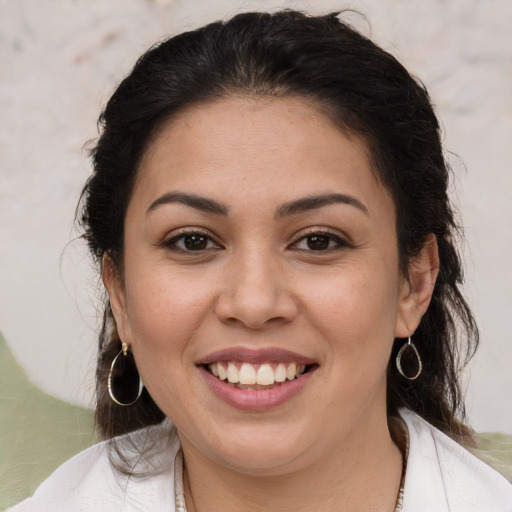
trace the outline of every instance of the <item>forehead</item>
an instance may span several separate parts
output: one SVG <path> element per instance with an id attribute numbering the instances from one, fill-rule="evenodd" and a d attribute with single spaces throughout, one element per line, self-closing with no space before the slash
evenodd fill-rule
<path id="1" fill-rule="evenodd" d="M 240 195 L 240 189 L 244 189 L 244 195 L 250 195 L 252 190 L 260 195 L 260 200 L 278 195 L 283 200 L 308 193 L 336 191 L 357 194 L 371 203 L 377 195 L 388 195 L 379 183 L 371 166 L 367 146 L 361 138 L 342 129 L 333 123 L 316 104 L 302 98 L 266 98 L 230 97 L 188 108 L 165 123 L 148 147 L 141 164 L 135 192 L 142 193 L 149 199 L 169 190 L 187 190 L 219 198 Z"/>

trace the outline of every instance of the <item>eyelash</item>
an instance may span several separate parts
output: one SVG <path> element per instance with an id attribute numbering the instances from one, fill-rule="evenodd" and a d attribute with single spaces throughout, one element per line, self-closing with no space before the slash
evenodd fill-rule
<path id="1" fill-rule="evenodd" d="M 347 240 L 329 231 L 320 229 L 311 228 L 308 232 L 304 234 L 288 247 L 294 250 L 315 253 L 328 253 L 345 248 L 354 247 Z M 185 253 L 202 253 L 209 250 L 222 247 L 208 232 L 197 229 L 185 230 L 164 241 L 162 245 L 174 251 Z M 181 248 L 178 244 L 181 242 L 186 245 L 186 238 L 198 237 L 206 242 L 206 247 L 195 250 L 185 246 Z M 308 242 L 315 237 L 321 238 L 320 242 L 327 242 L 327 247 L 318 249 L 314 249 L 309 246 L 306 248 L 300 248 L 299 245 L 302 242 L 310 243 Z M 207 246 L 213 243 L 216 247 Z"/>
<path id="2" fill-rule="evenodd" d="M 199 237 L 205 239 L 207 245 L 212 243 L 219 247 L 221 247 L 208 232 L 197 229 L 191 229 L 189 230 L 185 230 L 164 241 L 163 246 L 175 251 L 185 253 L 201 252 L 208 251 L 214 247 L 206 247 L 202 249 L 196 250 L 191 249 L 186 247 L 181 247 L 177 244 L 181 241 L 185 244 L 186 237 Z"/>
<path id="3" fill-rule="evenodd" d="M 295 248 L 295 250 L 314 253 L 330 253 L 330 252 L 347 248 L 354 247 L 347 240 L 338 235 L 327 230 L 311 228 L 308 232 L 304 234 L 293 243 L 290 247 Z M 319 249 L 315 250 L 310 247 L 307 249 L 298 248 L 299 242 L 305 241 L 307 244 L 309 239 L 317 237 L 327 239 L 328 247 L 324 249 Z M 331 242 L 336 245 L 331 246 Z"/>

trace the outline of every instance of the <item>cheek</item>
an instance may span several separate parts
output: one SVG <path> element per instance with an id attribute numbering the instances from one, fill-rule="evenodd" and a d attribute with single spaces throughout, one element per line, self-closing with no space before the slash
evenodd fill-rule
<path id="1" fill-rule="evenodd" d="M 132 273 L 126 293 L 127 312 L 133 339 L 132 343 L 135 354 L 142 367 L 148 367 L 152 364 L 156 368 L 173 365 L 183 360 L 196 331 L 210 310 L 213 294 L 210 287 L 203 280 L 195 279 L 189 275 L 185 278 L 178 272 L 169 270 L 169 268 L 154 266 L 146 271 L 140 267 Z"/>
<path id="2" fill-rule="evenodd" d="M 195 336 L 200 325 L 209 311 L 211 302 L 209 290 L 203 284 L 189 278 L 185 281 L 176 272 L 171 278 L 166 271 L 156 271 L 154 269 L 145 275 L 141 272 L 134 275 L 127 290 L 127 308 L 133 340 L 132 347 L 141 378 L 148 391 L 161 410 L 174 421 L 183 426 L 187 425 L 187 417 L 183 418 L 181 413 L 190 395 L 190 386 Z"/>
<path id="3" fill-rule="evenodd" d="M 338 364 L 353 364 L 356 360 L 361 362 L 360 368 L 364 368 L 367 364 L 385 366 L 394 337 L 398 300 L 398 274 L 385 270 L 390 267 L 380 262 L 373 266 L 357 267 L 353 266 L 326 277 L 325 281 L 316 281 L 309 286 L 310 292 L 303 297 L 304 309 L 309 316 L 309 320 L 328 342 L 330 349 L 341 357 L 330 359 Z"/>

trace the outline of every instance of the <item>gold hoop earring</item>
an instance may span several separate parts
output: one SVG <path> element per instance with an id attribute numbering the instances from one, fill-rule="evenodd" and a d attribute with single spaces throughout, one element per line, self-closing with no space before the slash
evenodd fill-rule
<path id="1" fill-rule="evenodd" d="M 108 376 L 107 384 L 109 395 L 112 401 L 118 405 L 123 406 L 128 406 L 132 405 L 140 398 L 143 388 L 143 384 L 141 380 L 132 354 L 128 352 L 128 345 L 123 342 L 121 351 L 113 358 Z"/>
<path id="2" fill-rule="evenodd" d="M 408 341 L 402 346 L 397 355 L 396 360 L 396 365 L 399 373 L 405 378 L 409 380 L 414 380 L 418 378 L 422 371 L 422 362 L 419 353 L 415 346 L 411 341 L 411 337 L 409 335 Z M 404 357 L 404 365 L 410 370 L 409 375 L 406 374 L 402 365 L 402 357 Z M 415 360 L 411 357 L 414 353 Z"/>

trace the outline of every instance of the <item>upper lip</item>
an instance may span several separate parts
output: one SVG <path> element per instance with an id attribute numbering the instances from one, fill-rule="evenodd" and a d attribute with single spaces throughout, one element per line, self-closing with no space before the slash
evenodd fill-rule
<path id="1" fill-rule="evenodd" d="M 224 361 L 235 361 L 246 362 L 254 364 L 262 364 L 268 362 L 296 362 L 294 363 L 309 365 L 318 363 L 314 359 L 285 349 L 275 347 L 254 349 L 245 347 L 234 347 L 216 351 L 196 361 L 195 365 L 206 365 L 217 362 Z"/>

